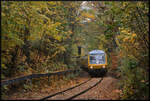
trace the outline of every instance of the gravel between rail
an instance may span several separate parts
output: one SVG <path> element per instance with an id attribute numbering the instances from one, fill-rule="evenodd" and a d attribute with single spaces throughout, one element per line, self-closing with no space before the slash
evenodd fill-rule
<path id="1" fill-rule="evenodd" d="M 104 77 L 101 83 L 100 83 L 96 86 L 87 92 L 83 94 L 82 95 L 75 98 L 72 100 L 80 100 L 78 99 L 83 100 L 115 100 L 119 99 L 119 95 L 120 91 L 119 92 L 117 84 L 118 80 L 109 76 L 105 76 L 107 77 Z"/>
<path id="2" fill-rule="evenodd" d="M 100 81 L 103 79 L 101 78 L 92 78 L 91 80 L 84 84 L 80 86 L 70 90 L 66 92 L 64 92 L 60 94 L 50 98 L 47 100 L 62 100 L 71 99 L 81 94 L 83 93 L 81 92 L 85 93 L 84 92 L 86 93 L 86 90 L 90 89 L 90 87 L 92 87 L 97 84 L 101 82 Z"/>

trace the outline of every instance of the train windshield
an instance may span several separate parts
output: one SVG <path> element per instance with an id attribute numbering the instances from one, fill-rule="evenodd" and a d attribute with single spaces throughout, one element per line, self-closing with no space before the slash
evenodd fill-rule
<path id="1" fill-rule="evenodd" d="M 91 54 L 90 57 L 90 64 L 105 64 L 105 54 L 103 53 L 99 54 Z"/>

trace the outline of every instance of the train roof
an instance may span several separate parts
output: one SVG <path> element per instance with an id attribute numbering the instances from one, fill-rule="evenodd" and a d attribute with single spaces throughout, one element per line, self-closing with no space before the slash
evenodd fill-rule
<path id="1" fill-rule="evenodd" d="M 104 51 L 100 50 L 93 50 L 88 53 L 90 54 L 97 54 L 106 53 Z"/>

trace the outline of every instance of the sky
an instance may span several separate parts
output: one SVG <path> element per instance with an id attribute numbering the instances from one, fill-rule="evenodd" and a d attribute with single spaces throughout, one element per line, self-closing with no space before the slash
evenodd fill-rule
<path id="1" fill-rule="evenodd" d="M 81 5 L 81 9 L 88 9 L 86 10 L 91 9 L 91 8 L 86 5 L 86 2 L 88 1 L 83 1 L 83 3 Z"/>

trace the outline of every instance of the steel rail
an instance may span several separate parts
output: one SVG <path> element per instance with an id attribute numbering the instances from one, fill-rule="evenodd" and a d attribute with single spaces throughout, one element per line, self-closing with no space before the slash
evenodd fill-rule
<path id="1" fill-rule="evenodd" d="M 91 80 L 91 78 L 79 84 L 74 86 L 62 91 L 56 93 L 48 96 L 41 99 L 39 100 L 45 100 L 56 95 L 67 91 L 80 86 L 81 85 L 86 83 Z"/>
<path id="2" fill-rule="evenodd" d="M 100 80 L 95 84 L 87 89 L 73 96 L 66 99 L 64 100 L 71 100 L 76 97 L 86 92 L 94 87 L 100 83 L 103 79 L 102 77 L 101 80 Z"/>

